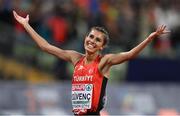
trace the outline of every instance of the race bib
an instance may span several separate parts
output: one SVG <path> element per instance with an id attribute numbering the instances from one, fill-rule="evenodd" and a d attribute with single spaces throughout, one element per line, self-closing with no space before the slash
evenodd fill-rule
<path id="1" fill-rule="evenodd" d="M 93 84 L 73 84 L 72 87 L 72 103 L 73 109 L 91 109 L 92 99 L 93 88 Z"/>

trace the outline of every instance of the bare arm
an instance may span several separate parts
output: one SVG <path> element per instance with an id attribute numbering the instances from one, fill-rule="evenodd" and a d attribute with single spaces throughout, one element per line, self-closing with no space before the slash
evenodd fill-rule
<path id="1" fill-rule="evenodd" d="M 21 24 L 30 35 L 32 38 L 37 44 L 41 49 L 42 50 L 49 53 L 54 55 L 61 59 L 63 59 L 63 60 L 71 62 L 73 64 L 75 64 L 79 59 L 82 55 L 79 53 L 75 51 L 71 50 L 63 50 L 59 48 L 57 48 L 57 47 L 50 44 L 43 38 L 37 33 L 35 31 L 29 24 L 29 15 L 26 16 L 26 18 L 24 18 L 20 16 L 14 11 L 13 12 L 14 16 L 17 21 Z"/>
<path id="2" fill-rule="evenodd" d="M 169 33 L 169 31 L 165 31 L 166 27 L 167 26 L 161 25 L 163 26 L 158 27 L 156 31 L 152 33 L 143 41 L 138 45 L 129 51 L 128 52 L 124 52 L 116 54 L 112 54 L 108 56 L 108 60 L 110 61 L 107 61 L 113 65 L 114 65 L 124 62 L 122 61 L 126 61 L 135 57 L 147 46 L 150 42 L 158 36 L 160 36 L 162 34 Z"/>
<path id="3" fill-rule="evenodd" d="M 106 74 L 109 70 L 109 68 L 113 65 L 119 64 L 123 62 L 131 59 L 137 56 L 150 42 L 158 36 L 160 36 L 162 34 L 169 33 L 169 31 L 165 31 L 166 27 L 166 26 L 163 25 L 159 27 L 159 29 L 158 27 L 156 31 L 152 33 L 143 41 L 138 45 L 129 51 L 128 52 L 124 52 L 115 54 L 109 54 L 105 56 L 102 59 L 99 66 L 100 71 L 104 74 Z"/>

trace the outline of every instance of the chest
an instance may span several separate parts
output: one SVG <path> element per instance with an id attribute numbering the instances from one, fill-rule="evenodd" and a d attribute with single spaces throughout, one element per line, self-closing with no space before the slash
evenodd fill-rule
<path id="1" fill-rule="evenodd" d="M 98 70 L 98 68 L 96 64 L 86 65 L 85 66 L 80 64 L 81 65 L 77 65 L 74 70 L 74 75 L 83 75 L 81 76 L 86 75 L 93 75 L 99 72 L 97 72 Z"/>
<path id="2" fill-rule="evenodd" d="M 74 70 L 73 77 L 72 81 L 76 83 L 90 83 L 99 82 L 97 81 L 102 79 L 102 77 L 98 70 L 98 65 L 94 63 L 89 65 L 84 65 L 80 64 L 76 66 Z"/>

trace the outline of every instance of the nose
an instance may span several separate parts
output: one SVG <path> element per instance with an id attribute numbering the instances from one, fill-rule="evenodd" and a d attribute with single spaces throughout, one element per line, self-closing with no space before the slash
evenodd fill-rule
<path id="1" fill-rule="evenodd" d="M 95 43 L 95 38 L 90 39 L 91 42 L 94 43 Z"/>

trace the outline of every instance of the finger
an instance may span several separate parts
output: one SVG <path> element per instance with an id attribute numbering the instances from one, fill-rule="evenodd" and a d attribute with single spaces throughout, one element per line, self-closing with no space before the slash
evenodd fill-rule
<path id="1" fill-rule="evenodd" d="M 13 9 L 13 13 L 16 13 L 15 9 L 14 11 Z"/>
<path id="2" fill-rule="evenodd" d="M 168 34 L 172 32 L 170 31 L 163 31 L 163 32 L 158 35 L 164 34 Z"/>
<path id="3" fill-rule="evenodd" d="M 159 30 L 163 30 L 164 26 L 165 25 L 161 25 Z"/>
<path id="4" fill-rule="evenodd" d="M 13 15 L 15 16 L 16 13 L 13 9 Z"/>
<path id="5" fill-rule="evenodd" d="M 14 9 L 13 11 L 13 15 L 15 13 Z"/>
<path id="6" fill-rule="evenodd" d="M 164 25 L 160 25 L 158 28 L 158 31 L 162 31 L 164 27 Z"/>
<path id="7" fill-rule="evenodd" d="M 159 32 L 160 28 L 160 26 L 158 26 L 156 30 L 156 32 Z"/>
<path id="8" fill-rule="evenodd" d="M 14 11 L 13 12 L 14 16 L 17 20 L 17 13 Z"/>
<path id="9" fill-rule="evenodd" d="M 26 17 L 26 19 L 29 19 L 29 13 Z"/>
<path id="10" fill-rule="evenodd" d="M 162 33 L 171 33 L 171 31 L 165 31 Z"/>
<path id="11" fill-rule="evenodd" d="M 158 26 L 157 30 L 160 30 L 161 28 L 161 26 Z"/>
<path id="12" fill-rule="evenodd" d="M 163 25 L 162 30 L 165 30 L 166 26 L 167 25 Z"/>
<path id="13" fill-rule="evenodd" d="M 13 12 L 16 17 L 18 17 L 18 15 L 15 11 Z"/>

